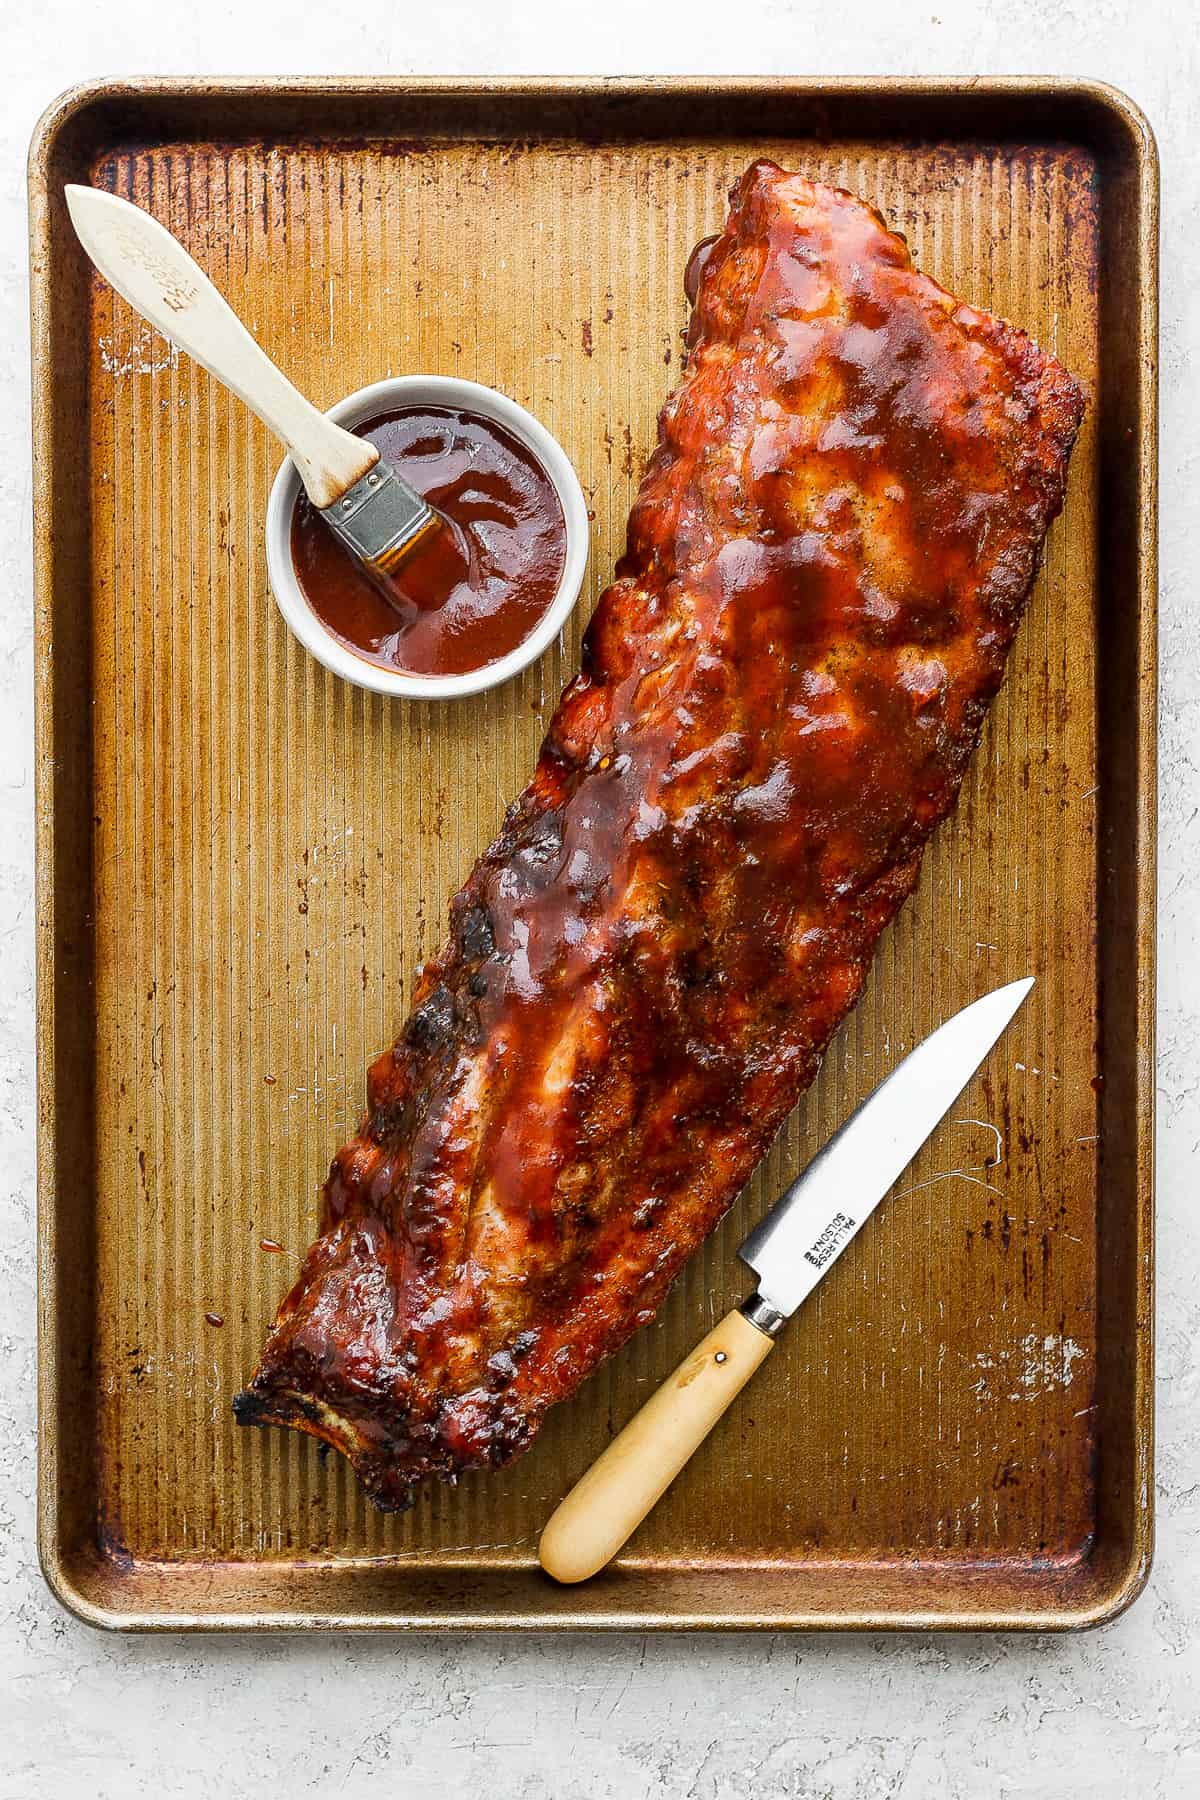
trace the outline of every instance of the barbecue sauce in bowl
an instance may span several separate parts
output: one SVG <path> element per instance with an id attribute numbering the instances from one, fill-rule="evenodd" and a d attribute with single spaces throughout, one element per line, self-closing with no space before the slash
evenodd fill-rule
<path id="1" fill-rule="evenodd" d="M 332 534 L 302 493 L 290 525 L 293 570 L 308 604 L 329 632 L 356 654 L 382 667 L 426 675 L 457 675 L 484 668 L 506 656 L 528 637 L 554 600 L 566 561 L 568 528 L 554 482 L 530 449 L 498 422 L 472 411 L 427 405 L 398 408 L 368 420 L 356 428 L 443 516 L 444 522 L 396 573 L 394 604 L 379 591 Z"/>

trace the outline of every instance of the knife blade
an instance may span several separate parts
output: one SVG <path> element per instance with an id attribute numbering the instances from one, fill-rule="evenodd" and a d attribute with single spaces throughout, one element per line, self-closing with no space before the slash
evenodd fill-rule
<path id="1" fill-rule="evenodd" d="M 825 1144 L 739 1247 L 738 1255 L 759 1277 L 758 1291 L 742 1308 L 759 1328 L 778 1330 L 795 1312 L 861 1228 L 970 1081 L 1034 985 L 1030 977 L 997 989 L 954 1014 L 898 1064 Z"/>
<path id="2" fill-rule="evenodd" d="M 587 1579 L 605 1566 L 639 1525 L 770 1352 L 777 1334 L 839 1257 L 962 1092 L 1035 984 L 1029 977 L 996 990 L 953 1015 L 898 1064 L 821 1149 L 740 1246 L 738 1254 L 759 1277 L 756 1293 L 722 1320 L 624 1428 L 559 1505 L 542 1534 L 538 1555 L 543 1568 L 557 1581 L 571 1583 Z"/>

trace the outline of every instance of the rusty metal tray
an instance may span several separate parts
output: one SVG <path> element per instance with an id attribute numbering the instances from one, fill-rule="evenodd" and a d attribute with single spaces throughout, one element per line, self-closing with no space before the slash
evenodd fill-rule
<path id="1" fill-rule="evenodd" d="M 1157 168 L 1150 129 L 1123 96 L 1101 86 L 1045 81 L 379 81 L 110 82 L 69 93 L 42 120 L 31 158 L 37 575 L 40 998 L 41 1556 L 54 1591 L 83 1618 L 116 1628 L 1072 1626 L 1109 1618 L 1141 1590 L 1151 1545 L 1152 1183 Z M 872 198 L 908 236 L 921 266 L 966 297 L 1024 324 L 1089 384 L 1092 399 L 1060 521 L 982 748 L 857 1010 L 760 1176 L 678 1285 L 661 1317 L 554 1417 L 526 1459 L 385 1519 L 368 1509 L 345 1468 L 294 1434 L 239 1432 L 229 1408 L 315 1221 L 317 1191 L 332 1151 L 358 1114 L 367 1058 L 391 1038 L 416 961 L 439 943 L 447 899 L 525 778 L 593 599 L 610 572 L 660 402 L 678 377 L 684 260 L 719 219 L 730 180 L 760 151 Z M 277 453 L 256 421 L 137 322 L 85 265 L 60 197 L 72 178 L 111 187 L 152 208 L 190 247 L 301 385 L 322 403 L 392 370 L 446 370 L 501 386 L 545 419 L 575 459 L 596 518 L 589 592 L 564 642 L 501 692 L 454 705 L 389 703 L 341 685 L 297 649 L 269 602 L 259 526 Z M 789 1332 L 762 1377 L 609 1572 L 583 1589 L 558 1590 L 535 1567 L 535 1534 L 567 1485 L 745 1282 L 732 1249 L 766 1199 L 909 1043 L 979 991 L 1032 969 L 1040 983 L 1000 1051 Z"/>

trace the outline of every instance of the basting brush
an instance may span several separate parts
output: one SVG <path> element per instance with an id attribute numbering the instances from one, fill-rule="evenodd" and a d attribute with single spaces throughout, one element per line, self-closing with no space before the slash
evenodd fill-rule
<path id="1" fill-rule="evenodd" d="M 420 544 L 456 553 L 448 523 L 370 443 L 335 423 L 308 401 L 264 352 L 211 281 L 167 229 L 146 212 L 112 193 L 80 185 L 67 185 L 65 191 L 70 217 L 86 252 L 108 281 L 148 322 L 235 393 L 285 445 L 314 508 L 360 566 L 393 604 L 413 603 L 414 595 L 396 592 L 395 577 Z"/>

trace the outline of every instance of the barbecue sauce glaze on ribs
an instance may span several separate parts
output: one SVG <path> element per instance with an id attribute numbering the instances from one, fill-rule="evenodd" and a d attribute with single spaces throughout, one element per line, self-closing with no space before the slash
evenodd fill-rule
<path id="1" fill-rule="evenodd" d="M 915 885 L 923 843 L 954 802 L 1023 609 L 1084 407 L 1077 382 L 1017 329 L 956 300 L 913 268 L 904 242 L 860 200 L 758 161 L 734 189 L 728 221 L 699 273 L 686 379 L 662 410 L 658 441 L 630 519 L 626 553 L 586 632 L 582 671 L 564 692 L 531 781 L 451 905 L 449 942 L 418 978 L 413 1011 L 396 1045 L 372 1065 L 361 1132 L 336 1155 L 325 1191 L 323 1230 L 280 1309 L 256 1375 L 234 1404 L 240 1421 L 296 1426 L 343 1451 L 379 1507 L 405 1506 L 419 1480 L 507 1462 L 529 1446 L 545 1414 L 654 1314 L 681 1265 L 726 1211 L 817 1069 L 830 1036 L 858 998 L 880 933 Z"/>

